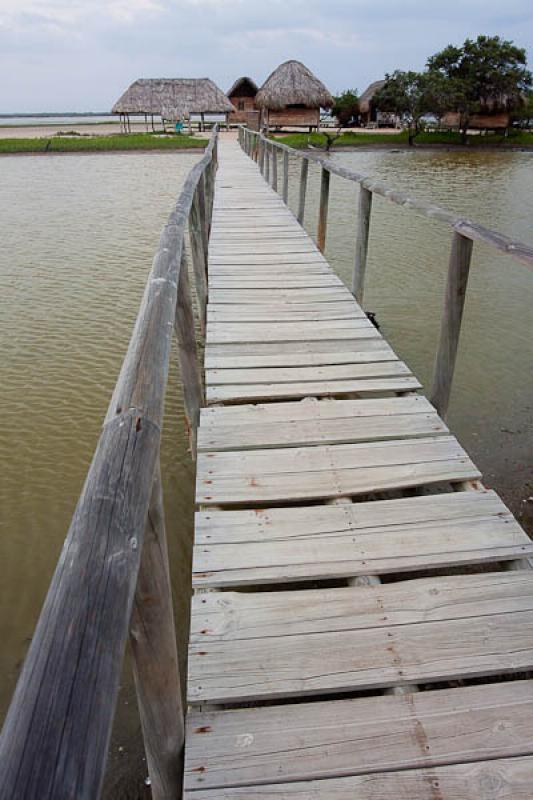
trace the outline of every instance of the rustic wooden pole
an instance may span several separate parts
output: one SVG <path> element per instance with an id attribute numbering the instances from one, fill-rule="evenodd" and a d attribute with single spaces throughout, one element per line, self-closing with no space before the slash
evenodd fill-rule
<path id="1" fill-rule="evenodd" d="M 271 182 L 270 181 L 270 148 L 269 144 L 265 142 L 265 171 L 264 176 L 267 183 Z"/>
<path id="2" fill-rule="evenodd" d="M 184 720 L 167 549 L 159 458 L 156 465 L 145 531 L 143 547 L 130 625 L 130 640 L 133 656 L 133 671 L 153 800 L 173 800 L 180 795 L 184 738 Z"/>
<path id="3" fill-rule="evenodd" d="M 298 221 L 302 226 L 304 221 L 305 207 L 309 162 L 305 155 L 302 159 L 300 176 L 299 195 L 298 213 L 297 216 Z"/>
<path id="4" fill-rule="evenodd" d="M 188 272 L 188 263 L 183 249 L 179 279 L 177 303 L 174 326 L 178 344 L 178 353 L 181 381 L 183 390 L 184 404 L 187 421 L 191 454 L 194 459 L 196 455 L 196 435 L 199 422 L 200 409 L 204 404 L 204 395 L 195 332 L 194 317 Z"/>
<path id="5" fill-rule="evenodd" d="M 288 204 L 288 198 L 289 176 L 289 156 L 288 151 L 284 151 L 283 158 L 284 169 L 283 172 L 283 190 L 282 197 L 285 204 Z"/>
<path id="6" fill-rule="evenodd" d="M 198 208 L 200 217 L 202 241 L 206 260 L 206 275 L 207 273 L 207 258 L 209 234 L 208 225 L 208 217 L 206 203 L 206 193 L 205 182 L 206 180 L 205 169 L 202 173 L 198 182 L 197 190 Z"/>
<path id="7" fill-rule="evenodd" d="M 278 184 L 278 166 L 277 149 L 273 143 L 271 145 L 272 171 L 272 188 L 277 192 Z"/>
<path id="8" fill-rule="evenodd" d="M 317 245 L 320 251 L 324 252 L 325 248 L 327 228 L 328 207 L 329 201 L 330 172 L 322 166 L 321 177 L 320 200 L 317 236 Z"/>
<path id="9" fill-rule="evenodd" d="M 199 205 L 198 193 L 195 192 L 191 208 L 189 219 L 189 234 L 195 282 L 196 293 L 198 300 L 200 319 L 200 323 L 202 334 L 205 334 L 207 300 L 208 294 L 207 269 L 207 251 L 204 246 L 204 237 L 202 233 L 202 223 Z"/>
<path id="10" fill-rule="evenodd" d="M 354 269 L 352 283 L 352 293 L 359 304 L 363 301 L 365 274 L 366 270 L 368 247 L 370 221 L 372 202 L 372 192 L 364 187 L 360 185 L 359 194 L 356 247 Z"/>
<path id="11" fill-rule="evenodd" d="M 431 401 L 443 419 L 445 418 L 448 410 L 460 332 L 469 272 L 473 245 L 472 241 L 455 231 L 453 236 L 449 262 L 448 274 L 439 342 L 433 376 L 433 382 L 431 394 Z"/>

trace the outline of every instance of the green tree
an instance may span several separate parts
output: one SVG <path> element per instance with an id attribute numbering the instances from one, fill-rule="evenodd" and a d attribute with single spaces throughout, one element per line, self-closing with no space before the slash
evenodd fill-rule
<path id="1" fill-rule="evenodd" d="M 424 115 L 432 110 L 431 105 L 437 102 L 437 84 L 440 84 L 440 79 L 432 80 L 428 74 L 411 71 L 397 71 L 385 77 L 385 85 L 374 95 L 373 102 L 379 110 L 397 113 L 407 125 L 409 141 L 409 145 L 412 145 L 416 136 L 420 132 L 422 125 L 421 120 Z M 443 102 L 439 98 L 439 103 Z"/>
<path id="2" fill-rule="evenodd" d="M 450 45 L 430 58 L 427 63 L 428 74 L 446 80 L 445 101 L 449 109 L 459 112 L 459 125 L 463 141 L 466 141 L 468 127 L 472 114 L 486 109 L 513 111 L 521 105 L 523 96 L 532 85 L 532 76 L 526 67 L 527 62 L 525 50 L 498 36 L 480 36 L 475 40 L 467 39 L 461 47 Z"/>
<path id="3" fill-rule="evenodd" d="M 345 126 L 354 118 L 358 116 L 359 112 L 359 101 L 356 88 L 343 91 L 339 96 L 334 97 L 334 104 L 331 109 L 331 113 L 337 118 L 340 126 Z"/>

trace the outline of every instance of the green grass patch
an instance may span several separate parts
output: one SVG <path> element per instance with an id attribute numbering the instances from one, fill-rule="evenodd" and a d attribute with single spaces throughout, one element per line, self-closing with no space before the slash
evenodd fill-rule
<path id="1" fill-rule="evenodd" d="M 344 133 L 334 141 L 333 148 L 352 146 L 366 146 L 379 143 L 402 144 L 408 142 L 407 132 L 403 131 L 391 134 L 378 133 L 368 133 L 361 130 Z M 310 145 L 325 148 L 327 141 L 327 137 L 321 133 L 297 133 L 272 137 L 283 143 L 296 149 L 305 149 Z"/>
<path id="2" fill-rule="evenodd" d="M 55 136 L 44 138 L 12 138 L 0 139 L 0 153 L 27 153 L 94 152 L 142 150 L 170 150 L 196 148 L 204 148 L 209 142 L 205 139 L 195 138 L 181 134 L 170 134 L 166 136 L 143 134 L 115 134 L 104 136 L 77 136 L 69 137 Z"/>
<path id="3" fill-rule="evenodd" d="M 358 130 L 344 133 L 333 143 L 332 150 L 344 147 L 370 146 L 374 144 L 388 144 L 393 147 L 408 144 L 408 132 L 403 130 L 396 133 L 386 134 L 377 132 L 373 133 Z M 502 147 L 533 146 L 533 132 L 522 130 L 510 130 L 508 137 L 501 133 L 474 134 L 467 137 L 467 145 L 475 147 L 494 146 Z M 306 149 L 311 145 L 325 149 L 327 138 L 323 133 L 298 133 L 272 137 L 295 149 Z M 415 145 L 462 145 L 461 137 L 458 131 L 436 131 L 434 132 L 421 132 L 415 139 Z"/>

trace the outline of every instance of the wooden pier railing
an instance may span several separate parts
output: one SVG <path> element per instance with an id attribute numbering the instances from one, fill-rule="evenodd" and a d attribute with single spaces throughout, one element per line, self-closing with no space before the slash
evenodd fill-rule
<path id="1" fill-rule="evenodd" d="M 217 154 L 216 129 L 202 159 L 191 169 L 176 204 L 162 232 L 137 319 L 92 462 L 13 697 L 0 740 L 1 785 L 0 796 L 4 800 L 97 798 L 101 791 L 126 642 L 129 633 L 132 648 L 135 680 L 153 797 L 160 800 L 180 797 L 184 722 L 166 545 L 159 459 L 160 442 L 172 333 L 176 331 L 187 418 L 194 437 L 203 396 L 202 380 L 197 359 L 193 313 L 184 245 L 187 223 L 201 317 L 204 324 L 207 293 L 207 246 L 212 210 Z"/>
<path id="2" fill-rule="evenodd" d="M 533 268 L 533 248 L 431 203 L 424 202 L 389 187 L 380 181 L 344 167 L 329 158 L 305 151 L 299 151 L 242 126 L 239 130 L 239 141 L 244 151 L 257 162 L 265 179 L 269 181 L 271 175 L 276 176 L 272 181 L 273 188 L 277 190 L 277 171 L 278 153 L 283 153 L 283 201 L 288 201 L 289 155 L 301 159 L 301 166 L 297 218 L 301 225 L 304 219 L 309 161 L 321 167 L 320 198 L 316 241 L 320 250 L 324 251 L 326 242 L 330 185 L 330 175 L 333 174 L 359 184 L 359 196 L 355 256 L 351 291 L 360 305 L 363 299 L 373 195 L 377 195 L 426 217 L 440 221 L 450 226 L 453 231 L 440 333 L 434 367 L 430 399 L 443 419 L 448 411 L 474 241 L 482 242 L 526 264 L 529 268 Z"/>

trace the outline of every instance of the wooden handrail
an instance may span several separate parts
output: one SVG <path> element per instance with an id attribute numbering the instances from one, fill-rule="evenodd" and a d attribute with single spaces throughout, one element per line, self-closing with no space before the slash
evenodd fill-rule
<path id="1" fill-rule="evenodd" d="M 172 332 L 183 327 L 183 313 L 191 325 L 192 308 L 185 275 L 184 238 L 193 203 L 200 196 L 200 215 L 210 221 L 216 164 L 217 133 L 216 129 L 202 159 L 192 168 L 161 236 L 130 342 L 89 471 L 6 718 L 0 741 L 1 799 L 49 800 L 96 798 L 100 795 L 130 620 L 138 698 L 154 799 L 177 797 L 181 781 L 179 760 L 183 741 L 183 718 L 163 519 L 159 466 L 159 452 Z M 196 423 L 202 396 L 197 375 L 185 406 L 192 427 Z M 182 379 L 190 381 L 192 350 L 190 339 L 179 344 Z M 206 190 L 198 192 L 206 175 Z M 159 663 L 154 664 L 154 645 Z"/>
<path id="2" fill-rule="evenodd" d="M 263 155 L 267 147 L 283 151 L 285 159 L 292 155 L 302 160 L 297 218 L 303 226 L 309 161 L 321 167 L 321 182 L 317 236 L 317 245 L 323 253 L 326 242 L 330 173 L 360 185 L 354 269 L 352 279 L 352 293 L 358 302 L 362 303 L 363 298 L 373 195 L 379 195 L 396 204 L 431 219 L 435 219 L 449 225 L 453 230 L 445 298 L 443 308 L 440 335 L 435 361 L 431 393 L 431 400 L 443 418 L 447 414 L 450 398 L 464 306 L 473 242 L 481 242 L 533 268 L 533 247 L 513 239 L 434 204 L 419 200 L 390 187 L 378 180 L 346 168 L 323 156 L 295 149 L 255 131 L 242 127 L 239 133 L 239 140 L 244 151 L 251 156 L 259 151 L 261 155 L 261 169 L 263 173 Z M 284 181 L 283 198 L 287 204 L 288 188 Z"/>
<path id="3" fill-rule="evenodd" d="M 437 205 L 411 197 L 405 193 L 392 188 L 378 180 L 346 168 L 325 157 L 304 151 L 297 150 L 257 132 L 246 129 L 247 134 L 273 144 L 277 148 L 287 152 L 291 155 L 316 163 L 329 172 L 361 185 L 373 193 L 382 196 L 396 204 L 410 209 L 421 215 L 447 223 L 464 236 L 475 241 L 482 241 L 504 253 L 533 267 L 533 247 L 521 242 L 517 241 Z"/>

